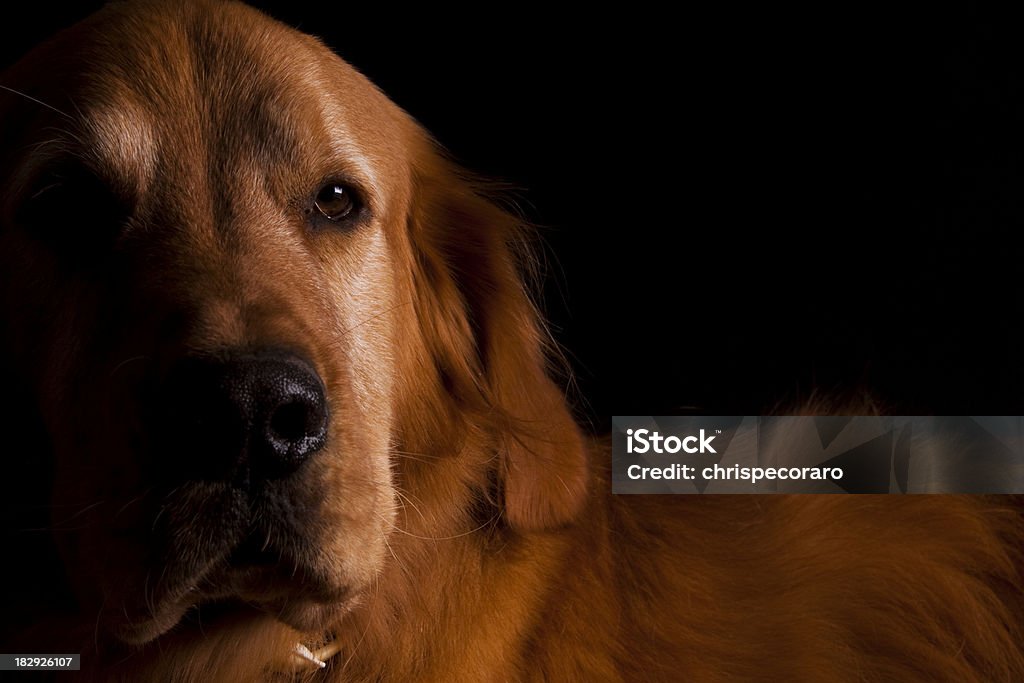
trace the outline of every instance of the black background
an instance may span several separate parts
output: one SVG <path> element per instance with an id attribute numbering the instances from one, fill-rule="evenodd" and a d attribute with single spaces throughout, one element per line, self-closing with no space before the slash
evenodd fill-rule
<path id="1" fill-rule="evenodd" d="M 1009 18 L 995 16 L 754 11 L 699 12 L 672 19 L 631 6 L 628 17 L 616 9 L 557 16 L 541 9 L 450 14 L 395 9 L 362 15 L 343 2 L 257 3 L 293 26 L 320 36 L 426 126 L 471 169 L 515 184 L 523 212 L 542 227 L 548 272 L 543 304 L 572 362 L 578 403 L 597 430 L 608 429 L 610 414 L 755 414 L 811 395 L 870 390 L 890 411 L 908 414 L 1019 414 L 1024 411 L 1024 285 L 1020 283 L 1024 218 L 1022 56 Z M 76 3 L 72 9 L 46 4 L 1 27 L 5 66 L 42 38 L 88 12 L 91 3 Z"/>

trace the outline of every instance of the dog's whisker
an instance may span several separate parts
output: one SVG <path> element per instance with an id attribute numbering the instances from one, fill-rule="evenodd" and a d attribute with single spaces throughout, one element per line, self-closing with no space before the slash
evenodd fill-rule
<path id="1" fill-rule="evenodd" d="M 406 496 L 396 489 L 395 492 L 397 501 L 401 508 L 402 515 L 406 518 L 406 526 L 408 526 L 408 519 L 407 502 L 418 514 L 423 522 L 426 522 L 426 519 L 422 512 L 413 504 L 411 500 L 408 500 Z"/>
<path id="2" fill-rule="evenodd" d="M 134 362 L 148 359 L 149 357 L 145 355 L 141 355 L 135 356 L 120 361 L 111 371 L 108 378 L 113 378 L 117 372 L 126 366 Z"/>
<path id="3" fill-rule="evenodd" d="M 53 527 L 58 528 L 70 521 L 79 517 L 88 512 L 106 504 L 107 501 L 103 500 L 99 500 L 83 507 L 73 514 L 61 520 L 53 522 Z"/>
<path id="4" fill-rule="evenodd" d="M 399 487 L 395 487 L 395 492 L 399 500 L 403 502 L 403 510 L 404 508 L 404 502 L 408 502 L 419 515 L 422 521 L 426 522 L 427 518 L 419 507 L 415 503 L 412 498 L 413 498 L 412 494 L 402 491 Z"/>
<path id="5" fill-rule="evenodd" d="M 395 561 L 396 565 L 405 577 L 411 576 L 407 567 L 399 558 L 386 536 L 383 536 L 382 539 L 389 552 Z"/>
<path id="6" fill-rule="evenodd" d="M 97 528 L 99 524 L 87 524 L 87 525 L 67 527 L 57 527 L 53 526 L 39 527 L 24 527 L 10 530 L 14 534 L 60 534 Z"/>
<path id="7" fill-rule="evenodd" d="M 181 486 L 177 486 L 166 493 L 163 498 L 164 502 L 160 506 L 153 520 L 151 527 L 151 532 L 155 532 L 158 524 L 161 517 L 167 509 L 170 501 L 181 489 Z"/>
<path id="8" fill-rule="evenodd" d="M 156 591 L 162 588 L 165 583 L 167 568 L 166 562 L 162 567 L 159 575 L 156 581 L 153 585 L 154 601 L 155 605 L 155 597 Z"/>
<path id="9" fill-rule="evenodd" d="M 406 511 L 406 505 L 404 501 L 399 498 L 397 500 L 397 505 L 401 506 L 401 510 L 404 514 Z"/>
<path id="10" fill-rule="evenodd" d="M 0 89 L 4 90 L 40 105 L 66 118 L 71 119 L 71 116 L 59 109 L 45 102 L 23 92 L 7 86 L 0 85 Z"/>
<path id="11" fill-rule="evenodd" d="M 61 534 L 95 529 L 98 528 L 103 528 L 101 525 L 99 520 L 98 520 L 91 523 L 74 526 L 54 526 L 44 530 L 56 534 Z"/>
<path id="12" fill-rule="evenodd" d="M 351 647 L 346 650 L 347 656 L 342 664 L 341 669 L 343 671 L 348 668 L 354 659 L 357 653 L 361 651 L 361 646 L 364 642 L 371 627 L 371 620 L 367 619 L 364 627 L 356 641 Z M 369 600 L 374 604 L 370 606 L 369 613 L 375 613 L 373 606 L 381 600 L 380 591 L 380 582 L 379 577 L 375 577 L 374 582 L 374 590 L 371 594 Z"/>
<path id="13" fill-rule="evenodd" d="M 392 449 L 390 452 L 397 457 L 406 460 L 428 464 L 433 464 L 440 460 L 444 460 L 443 456 L 409 452 L 395 449 Z"/>
<path id="14" fill-rule="evenodd" d="M 112 519 L 115 519 L 127 510 L 127 508 L 134 504 L 139 502 L 149 495 L 153 491 L 153 487 L 151 486 L 146 488 L 143 492 L 126 503 L 113 515 Z"/>
<path id="15" fill-rule="evenodd" d="M 261 548 L 261 552 L 265 552 L 269 548 L 271 547 L 271 531 L 268 529 L 266 532 L 264 540 Z"/>
<path id="16" fill-rule="evenodd" d="M 478 526 L 465 532 L 453 535 L 440 537 L 430 537 L 414 534 L 398 527 L 394 527 L 394 531 L 420 540 L 433 541 L 445 541 L 459 539 L 477 532 L 495 523 L 500 517 L 500 511 L 486 521 Z"/>

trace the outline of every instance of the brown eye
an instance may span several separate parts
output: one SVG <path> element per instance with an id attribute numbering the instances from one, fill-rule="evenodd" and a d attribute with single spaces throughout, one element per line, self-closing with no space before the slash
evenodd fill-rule
<path id="1" fill-rule="evenodd" d="M 315 208 L 326 218 L 331 221 L 338 222 L 354 214 L 357 208 L 357 204 L 353 190 L 347 186 L 337 183 L 328 183 L 320 189 L 314 201 Z"/>

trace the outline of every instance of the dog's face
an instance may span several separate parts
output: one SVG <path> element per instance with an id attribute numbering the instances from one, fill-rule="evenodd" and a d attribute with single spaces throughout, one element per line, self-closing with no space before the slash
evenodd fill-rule
<path id="1" fill-rule="evenodd" d="M 3 185 L 0 267 L 5 364 L 18 371 L 46 429 L 32 444 L 47 442 L 54 462 L 53 527 L 84 615 L 121 641 L 144 644 L 171 629 L 191 607 L 211 603 L 252 605 L 301 630 L 316 631 L 355 609 L 387 571 L 399 497 L 417 506 L 420 535 L 460 536 L 480 528 L 481 506 L 492 506 L 510 528 L 530 529 L 564 523 L 578 508 L 587 478 L 581 442 L 559 392 L 545 375 L 541 338 L 511 255 L 516 222 L 478 195 L 404 112 L 322 45 L 237 3 L 116 3 L 34 52 L 4 77 L 0 111 L 6 136 L 0 155 Z"/>
<path id="2" fill-rule="evenodd" d="M 380 568 L 395 501 L 389 453 L 393 429 L 398 309 L 412 303 L 400 291 L 396 260 L 406 247 L 405 224 L 413 177 L 408 152 L 413 126 L 370 83 L 316 42 L 272 23 L 242 6 L 162 8 L 155 2 L 142 12 L 115 5 L 20 65 L 10 86 L 47 104 L 6 96 L 5 130 L 14 130 L 18 141 L 7 148 L 1 257 L 10 353 L 34 386 L 56 459 L 55 505 L 79 514 L 80 530 L 58 536 L 84 593 L 102 607 L 101 618 L 125 641 L 146 642 L 174 625 L 191 605 L 230 597 L 261 605 L 300 628 L 311 628 L 359 594 Z"/>

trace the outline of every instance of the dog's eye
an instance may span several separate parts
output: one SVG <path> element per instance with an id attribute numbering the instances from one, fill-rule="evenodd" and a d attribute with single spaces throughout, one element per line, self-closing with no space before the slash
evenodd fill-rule
<path id="1" fill-rule="evenodd" d="M 322 216 L 333 222 L 339 222 L 355 214 L 358 206 L 354 191 L 348 186 L 338 183 L 328 183 L 319 190 L 313 203 Z"/>

